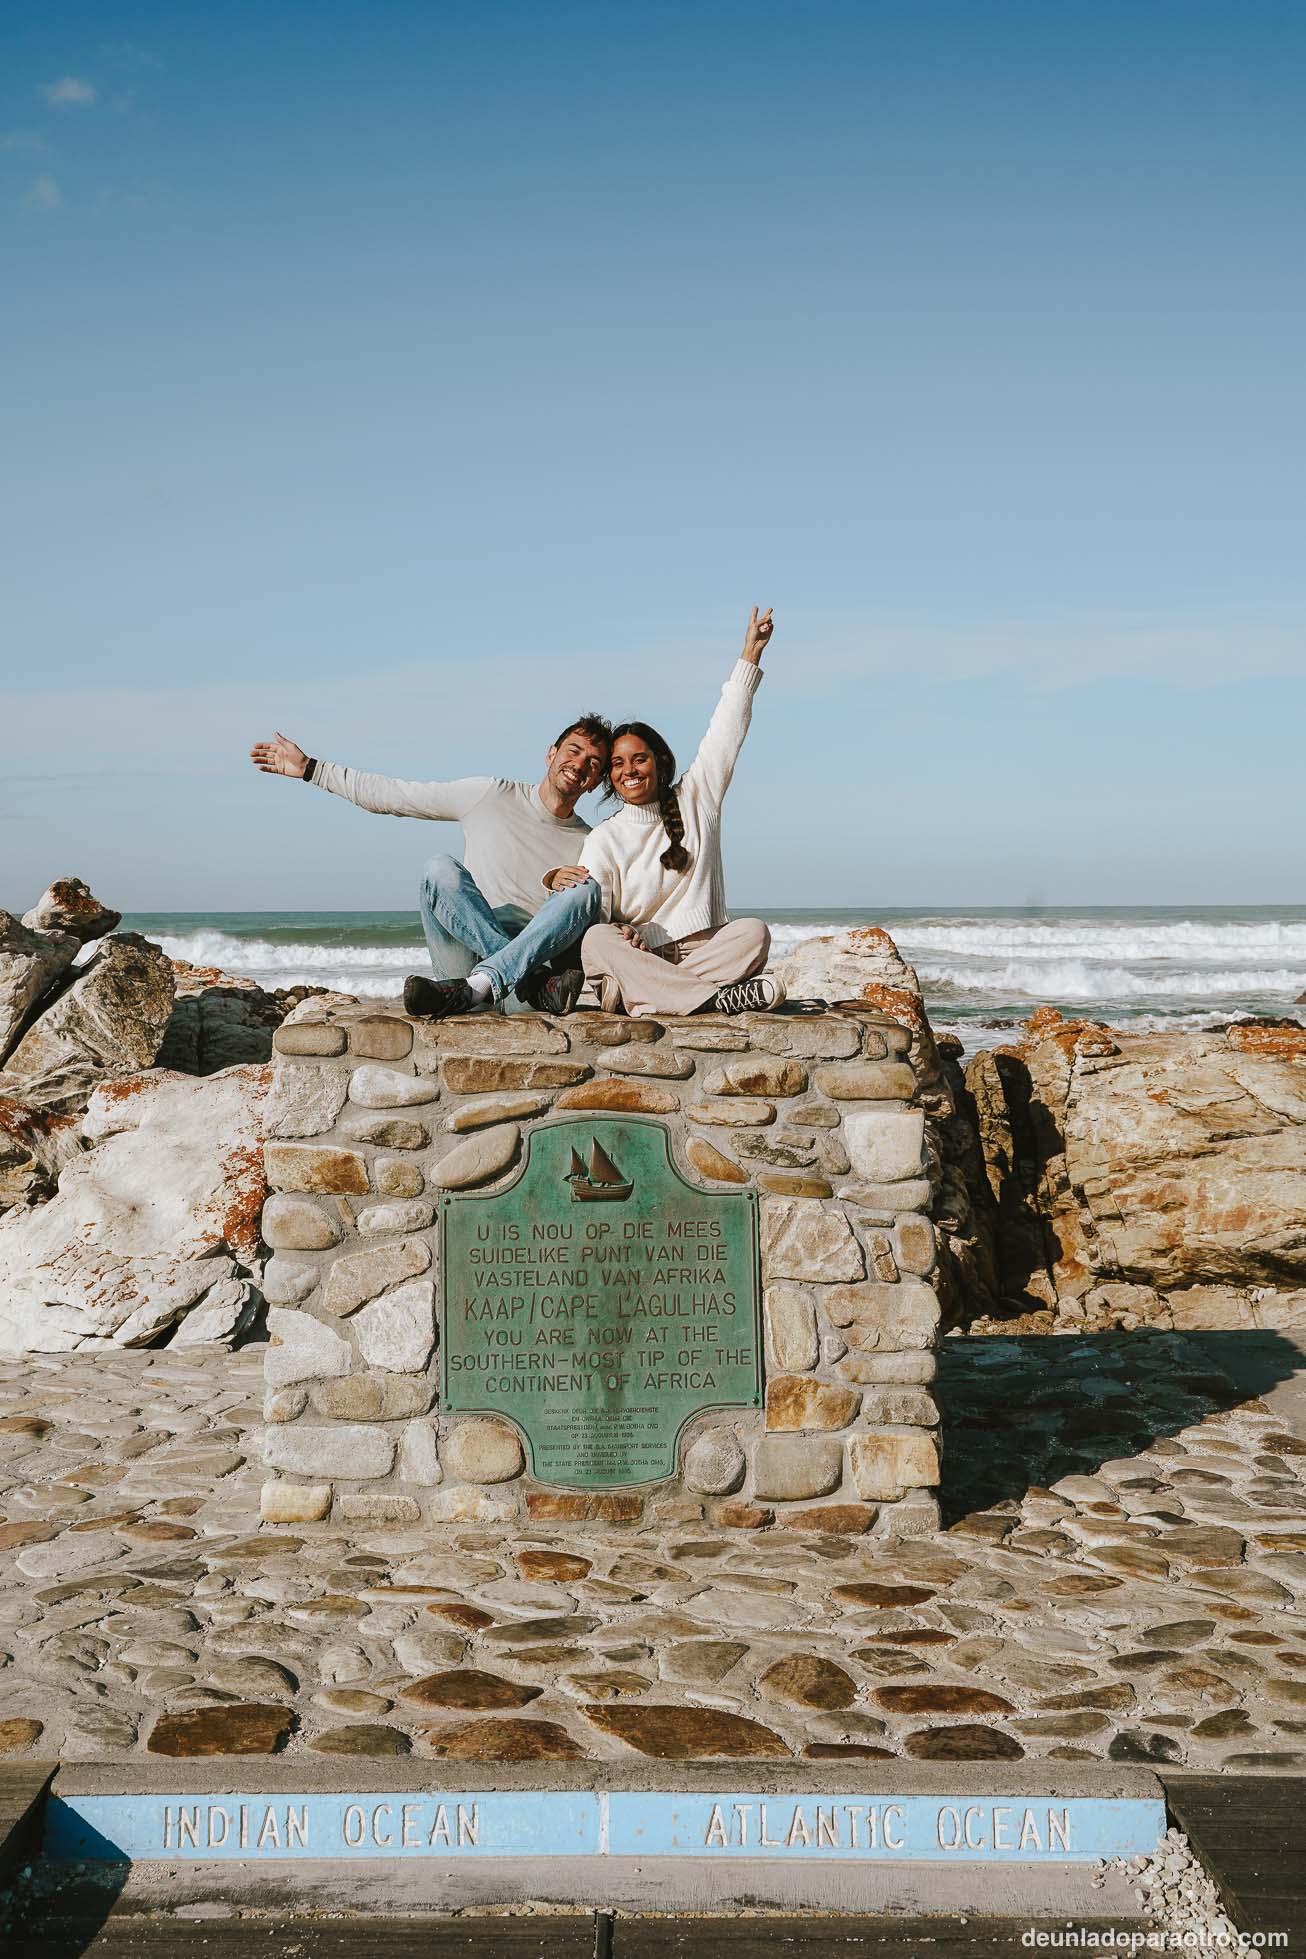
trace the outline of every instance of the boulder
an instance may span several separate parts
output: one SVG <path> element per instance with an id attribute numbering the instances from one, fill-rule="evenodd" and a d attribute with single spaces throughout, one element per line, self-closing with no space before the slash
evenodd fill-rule
<path id="1" fill-rule="evenodd" d="M 187 1073 L 208 1075 L 234 1065 L 270 1060 L 273 1050 L 273 1037 L 288 1015 L 308 998 L 320 995 L 321 989 L 302 986 L 268 992 L 253 980 L 230 976 L 213 967 L 200 967 L 174 959 L 175 1001 L 157 1056 L 157 1065 Z"/>
<path id="2" fill-rule="evenodd" d="M 970 1180 L 978 1236 L 986 1240 L 1007 1307 L 1041 1310 L 1073 1324 L 1196 1324 L 1234 1327 L 1251 1323 L 1257 1290 L 1288 1296 L 1306 1286 L 1306 1032 L 1294 1025 L 1273 1029 L 1237 1024 L 1223 1029 L 1131 1035 L 1039 1009 L 1018 1044 L 968 1064 L 958 1120 L 972 1124 L 983 1174 Z"/>
<path id="3" fill-rule="evenodd" d="M 930 1034 L 916 974 L 904 961 L 890 935 L 881 928 L 868 925 L 802 941 L 791 952 L 772 962 L 769 969 L 784 980 L 790 1001 L 817 999 L 829 1002 L 854 1002 L 874 1009 L 911 1032 L 917 1040 Z"/>
<path id="4" fill-rule="evenodd" d="M 0 1082 L 0 1094 L 12 1095 L 34 1108 L 65 1112 L 83 1108 L 100 1080 L 133 1074 L 155 1061 L 173 1004 L 174 984 L 171 963 L 160 949 L 134 933 L 105 938 L 99 951 L 55 1000 L 41 1012 L 8 1055 Z"/>
<path id="5" fill-rule="evenodd" d="M 102 1085 L 92 1096 L 82 1129 L 94 1148 L 65 1165 L 57 1194 L 38 1209 L 11 1212 L 0 1220 L 0 1352 L 61 1351 L 84 1347 L 149 1344 L 190 1312 L 201 1310 L 198 1328 L 213 1338 L 234 1338 L 256 1306 L 252 1285 L 260 1250 L 258 1223 L 266 1191 L 263 1174 L 264 1108 L 271 1080 L 271 1066 L 247 1066 L 202 1079 L 160 1071 Z"/>
<path id="6" fill-rule="evenodd" d="M 68 933 L 82 945 L 114 931 L 121 921 L 121 913 L 100 904 L 82 879 L 70 877 L 55 880 L 23 919 L 24 925 L 36 931 Z"/>
<path id="7" fill-rule="evenodd" d="M 81 1153 L 82 1145 L 78 1117 L 35 1110 L 13 1099 L 0 1097 L 0 1213 L 17 1205 L 40 1203 L 52 1194 L 64 1164 Z"/>
<path id="8" fill-rule="evenodd" d="M 1306 1284 L 1306 1060 L 1240 1050 L 1223 1034 L 1184 1034 L 1123 1040 L 1116 1056 L 1089 1069 L 1072 1067 L 1059 1111 L 1065 1142 L 1065 1178 L 1074 1212 L 1069 1256 L 1090 1266 L 1095 1275 L 1168 1290 L 1196 1285 L 1287 1286 Z"/>
<path id="9" fill-rule="evenodd" d="M 30 1010 L 73 962 L 79 949 L 79 941 L 69 933 L 35 930 L 6 911 L 0 911 L 0 1062 L 15 1043 Z"/>

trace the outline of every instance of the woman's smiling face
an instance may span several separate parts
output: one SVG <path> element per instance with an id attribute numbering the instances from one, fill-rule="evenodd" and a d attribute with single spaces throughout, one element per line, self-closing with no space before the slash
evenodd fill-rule
<path id="1" fill-rule="evenodd" d="M 613 747 L 610 774 L 612 786 L 627 804 L 642 806 L 659 800 L 656 759 L 644 740 L 633 733 L 619 736 Z"/>

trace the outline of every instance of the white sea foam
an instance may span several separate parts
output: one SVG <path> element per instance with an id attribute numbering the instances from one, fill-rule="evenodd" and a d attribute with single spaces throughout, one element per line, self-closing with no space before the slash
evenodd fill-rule
<path id="1" fill-rule="evenodd" d="M 1263 1012 L 1289 1009 L 1306 987 L 1306 919 L 1043 916 L 1039 918 L 954 916 L 894 917 L 882 913 L 882 921 L 918 974 L 937 1024 L 1024 1013 L 1032 1002 L 1088 1007 L 1102 1016 L 1180 1025 L 1196 1012 Z M 256 979 L 267 987 L 310 984 L 370 997 L 395 995 L 408 971 L 425 969 L 425 948 L 415 916 L 410 927 L 393 920 L 388 931 L 359 919 L 302 944 L 273 934 L 249 937 L 212 926 L 156 937 L 170 956 Z M 786 920 L 772 923 L 773 954 L 783 956 L 804 941 L 846 930 L 846 921 Z"/>
<path id="2" fill-rule="evenodd" d="M 1080 954 L 1122 962 L 1181 959 L 1189 963 L 1211 960 L 1226 963 L 1243 958 L 1265 958 L 1266 953 L 1306 960 L 1306 921 L 1169 921 L 1097 920 L 1071 917 L 1058 920 L 982 919 L 957 918 L 942 920 L 905 919 L 889 928 L 901 948 L 993 957 L 1017 953 L 1032 958 Z"/>
<path id="3" fill-rule="evenodd" d="M 320 969 L 342 966 L 403 973 L 409 970 L 423 948 L 420 934 L 415 933 L 412 943 L 391 946 L 295 944 L 281 944 L 257 938 L 245 938 L 215 930 L 202 930 L 180 936 L 159 935 L 156 941 L 169 957 L 202 966 L 211 965 L 233 974 L 278 973 L 293 976 L 279 980 L 278 984 L 323 983 L 313 976 Z"/>
<path id="4" fill-rule="evenodd" d="M 1102 1002 L 1171 999 L 1233 999 L 1247 994 L 1266 995 L 1301 991 L 1306 963 L 1294 969 L 1263 969 L 1247 968 L 1132 971 L 1124 967 L 1063 958 L 1058 960 L 966 965 L 936 963 L 919 959 L 914 962 L 922 986 L 950 987 L 963 991 L 1017 995 L 1027 999 Z"/>

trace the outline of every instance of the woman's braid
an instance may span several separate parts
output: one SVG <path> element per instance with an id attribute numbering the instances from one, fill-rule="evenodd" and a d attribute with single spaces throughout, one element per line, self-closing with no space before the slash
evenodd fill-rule
<path id="1" fill-rule="evenodd" d="M 675 787 L 669 783 L 661 790 L 660 803 L 662 818 L 670 840 L 668 847 L 662 854 L 659 861 L 667 869 L 678 872 L 686 869 L 690 861 L 688 853 L 684 846 L 684 824 Z"/>

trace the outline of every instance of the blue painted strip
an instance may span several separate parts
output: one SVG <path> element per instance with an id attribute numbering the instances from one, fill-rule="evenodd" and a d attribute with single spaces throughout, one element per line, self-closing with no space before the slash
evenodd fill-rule
<path id="1" fill-rule="evenodd" d="M 53 1797 L 47 1806 L 45 1848 L 49 1856 L 78 1860 L 137 1861 L 405 1857 L 580 1856 L 597 1854 L 600 1837 L 599 1801 L 591 1792 L 448 1792 L 437 1793 L 229 1794 L 200 1797 L 146 1795 Z"/>
<path id="2" fill-rule="evenodd" d="M 791 1863 L 811 1860 L 1072 1863 L 1153 1850 L 1165 1831 L 1164 1804 L 1152 1799 L 948 1797 L 712 1792 L 448 1792 L 433 1793 L 225 1794 L 202 1798 L 158 1795 L 54 1797 L 47 1806 L 45 1849 L 51 1857 L 84 1861 L 185 1862 L 215 1859 L 546 1857 L 613 1856 L 752 1859 Z"/>
<path id="3" fill-rule="evenodd" d="M 793 1861 L 820 1859 L 1040 1862 L 1080 1862 L 1153 1850 L 1166 1829 L 1164 1803 L 1147 1799 L 1071 1799 L 958 1796 L 944 1798 L 795 1794 L 663 1794 L 614 1792 L 609 1798 L 609 1854 L 748 1857 Z"/>

